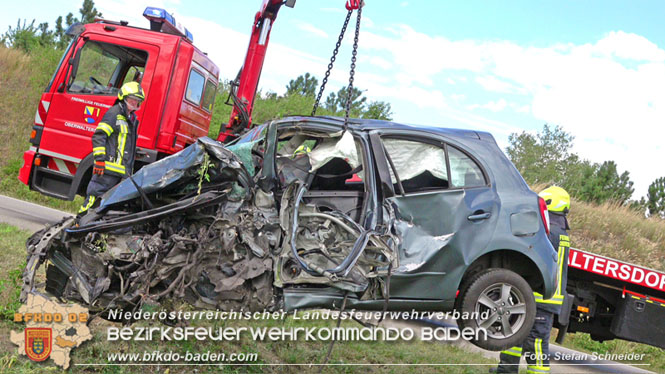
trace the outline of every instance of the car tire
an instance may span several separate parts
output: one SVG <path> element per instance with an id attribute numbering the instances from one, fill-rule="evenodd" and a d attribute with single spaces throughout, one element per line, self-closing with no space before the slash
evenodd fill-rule
<path id="1" fill-rule="evenodd" d="M 499 351 L 521 344 L 527 336 L 533 325 L 536 311 L 536 307 L 532 289 L 529 285 L 521 276 L 514 272 L 506 269 L 487 269 L 474 276 L 461 291 L 460 313 L 471 318 L 460 318 L 457 323 L 464 328 L 471 328 L 478 339 L 471 340 L 472 343 L 486 350 Z M 475 333 L 480 328 L 485 328 L 487 332 L 486 337 L 484 333 Z"/>

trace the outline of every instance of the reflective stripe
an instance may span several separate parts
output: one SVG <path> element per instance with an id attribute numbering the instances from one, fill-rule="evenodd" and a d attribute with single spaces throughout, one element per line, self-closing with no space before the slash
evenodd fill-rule
<path id="1" fill-rule="evenodd" d="M 90 196 L 90 199 L 87 205 L 82 205 L 78 212 L 78 213 L 82 213 L 86 211 L 94 204 L 96 197 L 94 196 Z"/>
<path id="2" fill-rule="evenodd" d="M 125 167 L 122 165 L 116 163 L 106 162 L 105 165 L 105 169 L 116 172 L 121 174 L 125 174 Z"/>
<path id="3" fill-rule="evenodd" d="M 83 160 L 81 159 L 76 158 L 56 152 L 50 151 L 40 147 L 39 152 L 41 154 L 55 157 L 68 161 L 76 163 L 79 163 Z"/>
<path id="4" fill-rule="evenodd" d="M 563 303 L 564 296 L 562 295 L 556 295 L 554 296 L 550 299 L 543 299 L 542 295 L 534 291 L 534 296 L 536 304 L 537 303 L 547 304 L 562 305 Z"/>
<path id="5" fill-rule="evenodd" d="M 501 352 L 502 353 L 518 357 L 521 357 L 522 352 L 522 348 L 520 347 L 513 347 L 509 349 Z"/>
<path id="6" fill-rule="evenodd" d="M 123 158 L 124 154 L 124 152 L 128 130 L 128 126 L 125 124 L 121 123 L 120 125 L 121 129 L 120 136 L 119 134 L 118 141 L 118 147 L 117 151 L 116 162 L 118 165 L 122 165 Z M 120 119 L 120 117 L 125 118 L 120 115 L 118 115 L 118 119 Z M 123 167 L 123 174 L 124 172 L 124 165 Z"/>
<path id="7" fill-rule="evenodd" d="M 563 275 L 563 268 L 566 264 L 565 263 L 565 257 L 566 249 L 570 247 L 569 241 L 569 237 L 566 235 L 560 235 L 559 240 L 559 244 L 557 256 L 557 282 L 555 292 L 551 299 L 544 299 L 541 293 L 534 292 L 535 302 L 544 304 L 563 305 L 564 296 L 562 291 Z"/>
<path id="8" fill-rule="evenodd" d="M 527 365 L 527 372 L 534 373 L 548 373 L 550 370 L 549 366 L 545 366 L 543 360 L 542 339 L 536 338 L 534 342 L 534 352 L 536 356 L 536 365 Z"/>
<path id="9" fill-rule="evenodd" d="M 546 300 L 550 300 L 554 299 L 557 300 L 561 300 L 564 298 L 563 295 L 555 295 L 550 299 L 544 299 Z M 534 297 L 537 299 L 543 300 L 543 298 L 542 294 L 535 292 L 534 293 Z"/>
<path id="10" fill-rule="evenodd" d="M 105 149 L 105 147 L 101 146 L 103 147 L 94 147 L 93 150 L 93 155 L 104 155 L 106 154 Z"/>
<path id="11" fill-rule="evenodd" d="M 563 276 L 563 271 L 565 252 L 566 248 L 561 245 L 560 244 L 558 251 L 558 272 L 557 279 L 558 277 L 557 288 L 554 296 L 562 295 L 562 289 L 561 291 Z"/>
<path id="12" fill-rule="evenodd" d="M 113 132 L 113 128 L 109 125 L 103 122 L 100 122 L 97 127 L 95 131 L 100 130 L 104 131 L 107 135 L 108 136 L 110 136 Z"/>

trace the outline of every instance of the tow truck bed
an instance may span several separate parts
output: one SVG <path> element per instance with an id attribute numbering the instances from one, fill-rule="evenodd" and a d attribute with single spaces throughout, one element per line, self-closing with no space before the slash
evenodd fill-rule
<path id="1" fill-rule="evenodd" d="M 559 317 L 558 325 L 560 332 L 557 341 L 562 341 L 565 332 L 588 332 L 594 340 L 602 341 L 616 338 L 643 343 L 665 348 L 665 323 L 661 323 L 665 318 L 665 272 L 652 269 L 574 248 L 571 248 L 569 258 L 568 285 L 567 290 L 569 297 L 564 309 Z"/>

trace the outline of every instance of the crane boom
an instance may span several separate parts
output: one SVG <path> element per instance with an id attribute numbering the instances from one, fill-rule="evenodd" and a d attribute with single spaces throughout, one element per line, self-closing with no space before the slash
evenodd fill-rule
<path id="1" fill-rule="evenodd" d="M 236 79 L 232 84 L 230 95 L 233 101 L 233 109 L 228 123 L 216 140 L 224 143 L 234 139 L 237 132 L 251 126 L 251 115 L 260 76 L 265 58 L 272 26 L 282 5 L 290 7 L 295 6 L 295 0 L 286 1 L 282 0 L 264 0 L 260 9 L 255 15 L 249 44 L 243 65 Z"/>
<path id="2" fill-rule="evenodd" d="M 263 66 L 273 24 L 282 5 L 293 8 L 297 0 L 263 0 L 261 8 L 255 15 L 249 43 L 243 65 L 236 78 L 231 84 L 230 97 L 232 101 L 233 109 L 227 125 L 220 131 L 217 140 L 221 142 L 226 143 L 236 138 L 241 131 L 251 127 L 254 101 L 258 88 L 258 84 Z M 346 0 L 346 8 L 349 12 L 360 8 L 363 4 L 363 0 Z"/>

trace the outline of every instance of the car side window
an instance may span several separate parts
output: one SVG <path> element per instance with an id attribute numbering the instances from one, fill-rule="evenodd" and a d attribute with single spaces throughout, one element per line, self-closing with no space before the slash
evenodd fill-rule
<path id="1" fill-rule="evenodd" d="M 469 156 L 457 149 L 451 146 L 448 146 L 448 152 L 450 167 L 451 182 L 453 187 L 472 187 L 483 186 L 487 184 L 481 169 Z"/>
<path id="2" fill-rule="evenodd" d="M 446 156 L 444 148 L 424 142 L 394 138 L 383 138 L 383 142 L 389 161 L 394 167 L 395 173 L 392 167 L 389 168 L 392 182 L 396 191 L 400 190 L 398 179 L 405 193 L 410 193 L 449 188 L 448 173 L 446 163 Z"/>
<path id="3" fill-rule="evenodd" d="M 203 75 L 194 69 L 193 68 L 190 72 L 188 83 L 186 90 L 185 98 L 198 106 L 200 104 L 203 92 L 204 85 L 205 83 L 205 79 Z"/>

